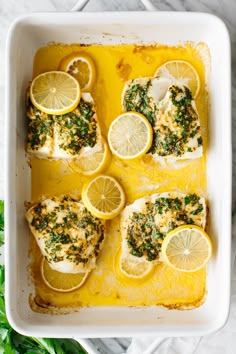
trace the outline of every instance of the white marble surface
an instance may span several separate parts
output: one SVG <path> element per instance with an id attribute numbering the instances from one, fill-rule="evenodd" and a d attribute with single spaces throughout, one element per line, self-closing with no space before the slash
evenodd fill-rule
<path id="1" fill-rule="evenodd" d="M 236 161 L 235 157 L 236 143 L 236 86 L 235 86 L 236 72 L 236 0 L 152 0 L 150 5 L 150 0 L 145 0 L 141 1 L 137 0 L 90 0 L 82 11 L 104 11 L 108 10 L 113 11 L 140 11 L 145 10 L 144 4 L 149 5 L 149 9 L 154 5 L 158 11 L 189 11 L 206 12 L 214 14 L 220 17 L 226 24 L 230 32 L 232 47 L 232 79 L 233 85 L 232 89 L 233 97 L 233 121 L 232 125 L 233 147 L 233 204 L 232 213 L 236 212 Z M 68 11 L 78 2 L 75 0 L 0 0 L 0 127 L 0 198 L 4 196 L 3 183 L 3 175 L 4 167 L 3 163 L 4 147 L 4 140 L 3 136 L 4 124 L 4 70 L 5 64 L 4 60 L 5 48 L 5 41 L 8 28 L 11 22 L 19 15 L 37 11 Z M 121 339 L 116 340 L 110 339 L 98 340 L 93 340 L 93 344 L 98 348 L 98 352 L 104 354 L 118 354 L 125 353 L 131 339 Z M 168 351 L 167 347 L 164 351 L 157 349 L 150 351 L 146 351 L 140 347 L 135 348 L 135 354 L 175 353 L 180 354 L 180 351 Z M 201 352 L 210 354 L 223 353 L 223 351 L 218 351 L 214 345 L 213 345 L 206 350 Z M 231 332 L 235 322 L 229 322 L 227 326 L 229 327 Z M 196 347 L 193 351 L 186 351 L 181 353 L 191 354 L 195 352 Z M 232 351 L 226 352 L 234 354 L 236 351 L 232 346 Z M 217 342 L 215 337 L 208 340 Z"/>

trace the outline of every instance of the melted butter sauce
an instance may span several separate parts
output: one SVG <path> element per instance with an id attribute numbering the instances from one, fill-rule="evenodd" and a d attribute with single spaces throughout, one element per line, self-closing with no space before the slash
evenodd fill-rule
<path id="1" fill-rule="evenodd" d="M 171 166 L 163 166 L 155 162 L 147 155 L 140 159 L 128 162 L 120 160 L 113 156 L 110 167 L 104 173 L 114 176 L 122 185 L 126 193 L 127 203 L 131 203 L 136 199 L 150 194 L 171 191 L 187 192 L 191 193 L 195 192 L 207 198 L 206 177 L 206 166 L 208 99 L 205 87 L 205 69 L 199 53 L 192 44 L 174 47 L 160 46 L 139 47 L 132 45 L 106 46 L 93 45 L 88 46 L 53 44 L 39 49 L 35 56 L 33 73 L 33 77 L 44 72 L 57 69 L 61 59 L 72 52 L 82 52 L 90 54 L 96 64 L 96 83 L 92 92 L 97 108 L 97 113 L 103 135 L 106 139 L 109 126 L 112 120 L 121 113 L 121 94 L 125 80 L 145 76 L 152 76 L 158 67 L 166 61 L 177 59 L 188 60 L 196 69 L 200 78 L 201 88 L 196 103 L 200 118 L 202 130 L 204 154 L 203 158 L 176 163 Z M 117 251 L 120 247 L 121 239 L 119 228 L 119 216 L 107 223 L 106 239 L 102 250 L 97 261 L 97 265 L 82 288 L 70 293 L 63 294 L 55 292 L 47 288 L 42 281 L 40 274 L 40 252 L 33 238 L 31 244 L 32 263 L 31 268 L 35 284 L 36 294 L 42 303 L 57 307 L 71 307 L 101 305 L 116 305 L 133 306 L 162 305 L 170 307 L 198 306 L 203 302 L 205 293 L 206 273 L 205 269 L 192 273 L 176 272 L 160 262 L 150 275 L 142 280 L 132 280 L 121 276 L 117 268 Z M 68 193 L 80 196 L 82 186 L 87 177 L 73 173 L 63 162 L 32 159 L 32 200 L 37 201 L 43 196 L 48 197 Z"/>

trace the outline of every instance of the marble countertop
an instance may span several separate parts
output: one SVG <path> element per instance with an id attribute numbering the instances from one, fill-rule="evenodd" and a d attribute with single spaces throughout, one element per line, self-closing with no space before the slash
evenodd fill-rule
<path id="1" fill-rule="evenodd" d="M 186 11 L 205 12 L 214 14 L 220 17 L 225 23 L 230 33 L 232 49 L 232 121 L 233 153 L 233 196 L 232 215 L 236 210 L 236 159 L 235 155 L 236 145 L 236 87 L 235 85 L 236 77 L 236 1 L 234 0 L 168 0 L 107 0 L 90 0 L 83 9 L 83 11 L 142 11 L 147 8 L 150 10 L 155 7 L 157 11 Z M 69 11 L 77 4 L 77 0 L 0 0 L 0 123 L 2 128 L 0 130 L 0 198 L 4 197 L 3 181 L 4 161 L 4 79 L 5 74 L 4 69 L 5 40 L 8 28 L 12 21 L 20 15 L 38 11 Z M 127 348 L 132 339 L 124 338 L 119 339 L 95 339 L 92 341 L 99 353 L 106 354 L 118 354 L 125 353 Z M 209 354 L 217 352 L 215 351 L 208 351 Z M 146 352 L 144 353 L 154 353 L 154 351 Z M 135 354 L 143 354 L 141 351 Z"/>

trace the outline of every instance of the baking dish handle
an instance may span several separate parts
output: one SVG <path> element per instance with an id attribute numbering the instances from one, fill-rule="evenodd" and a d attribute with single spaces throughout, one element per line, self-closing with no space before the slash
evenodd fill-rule
<path id="1" fill-rule="evenodd" d="M 151 0 L 141 0 L 142 3 L 147 11 L 157 11 L 157 8 L 153 5 Z"/>
<path id="2" fill-rule="evenodd" d="M 72 11 L 82 11 L 89 1 L 90 0 L 79 0 L 74 6 L 71 10 Z M 157 10 L 155 6 L 152 4 L 151 0 L 141 0 L 142 3 L 147 11 L 155 11 Z"/>

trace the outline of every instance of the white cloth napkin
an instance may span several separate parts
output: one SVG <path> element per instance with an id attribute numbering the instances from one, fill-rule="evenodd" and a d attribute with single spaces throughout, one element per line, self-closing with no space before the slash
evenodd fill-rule
<path id="1" fill-rule="evenodd" d="M 131 343 L 126 352 L 126 354 L 236 354 L 236 263 L 235 259 L 236 249 L 236 214 L 233 218 L 232 241 L 232 266 L 231 289 L 231 303 L 228 321 L 224 327 L 216 332 L 202 337 L 175 337 L 168 338 L 158 337 L 143 337 L 133 338 Z"/>

